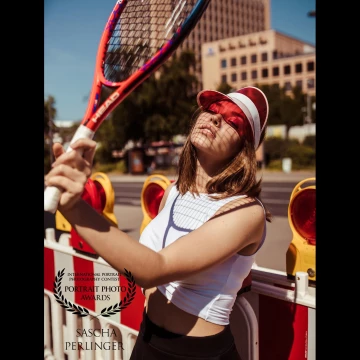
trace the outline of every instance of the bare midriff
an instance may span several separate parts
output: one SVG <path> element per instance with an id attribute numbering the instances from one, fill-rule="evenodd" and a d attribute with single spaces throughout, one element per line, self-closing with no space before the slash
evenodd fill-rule
<path id="1" fill-rule="evenodd" d="M 146 303 L 145 303 L 147 314 L 151 321 L 155 324 L 171 332 L 191 336 L 208 336 L 216 334 L 222 331 L 225 326 L 212 323 L 182 310 L 173 304 L 155 287 L 145 290 Z"/>

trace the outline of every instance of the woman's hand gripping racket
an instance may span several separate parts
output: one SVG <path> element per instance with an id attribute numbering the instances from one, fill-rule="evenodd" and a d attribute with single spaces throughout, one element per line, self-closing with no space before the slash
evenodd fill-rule
<path id="1" fill-rule="evenodd" d="M 118 0 L 107 22 L 100 41 L 96 61 L 94 79 L 86 112 L 82 122 L 71 140 L 70 145 L 80 138 L 92 138 L 102 122 L 117 105 L 139 85 L 145 80 L 167 60 L 192 30 L 209 4 L 210 0 Z M 44 194 L 44 210 L 55 214 L 61 194 L 61 190 L 55 187 L 46 187 Z M 103 87 L 116 89 L 100 104 Z M 71 151 L 71 145 L 66 151 Z"/>

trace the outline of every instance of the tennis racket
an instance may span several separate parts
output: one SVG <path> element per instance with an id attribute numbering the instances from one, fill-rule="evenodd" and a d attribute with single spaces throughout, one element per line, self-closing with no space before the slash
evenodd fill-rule
<path id="1" fill-rule="evenodd" d="M 87 138 L 92 139 L 96 131 L 112 110 L 124 100 L 136 87 L 142 83 L 164 63 L 174 52 L 195 26 L 208 6 L 210 0 L 118 0 L 108 19 L 99 44 L 96 60 L 94 79 L 85 115 L 74 135 L 67 150 L 71 151 L 71 144 L 80 138 Z M 61 193 L 60 189 L 51 186 L 44 189 L 44 210 L 52 213 L 56 212 Z M 114 89 L 106 99 L 100 102 L 104 89 Z"/>

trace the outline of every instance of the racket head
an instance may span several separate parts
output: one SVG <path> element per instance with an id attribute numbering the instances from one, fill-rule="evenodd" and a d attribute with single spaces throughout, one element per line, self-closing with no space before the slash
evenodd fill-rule
<path id="1" fill-rule="evenodd" d="M 174 52 L 195 26 L 211 0 L 118 0 L 105 26 L 100 42 L 97 55 L 95 70 L 94 82 L 87 109 L 82 123 L 95 131 L 101 123 L 114 108 L 131 92 L 164 63 Z M 101 103 L 101 93 L 104 88 L 117 88 Z"/>

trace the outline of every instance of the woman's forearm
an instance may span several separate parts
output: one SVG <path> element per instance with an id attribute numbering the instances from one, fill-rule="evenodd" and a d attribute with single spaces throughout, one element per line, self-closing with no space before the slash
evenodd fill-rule
<path id="1" fill-rule="evenodd" d="M 146 288 L 161 284 L 161 275 L 163 272 L 164 261 L 162 255 L 146 247 L 110 223 L 100 214 L 95 211 L 92 207 L 83 200 L 79 200 L 75 206 L 70 210 L 63 209 L 59 208 L 59 210 L 77 232 L 96 252 L 100 256 L 111 266 L 120 273 L 124 274 L 124 269 L 131 272 L 134 277 L 136 283 L 140 286 Z"/>

